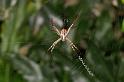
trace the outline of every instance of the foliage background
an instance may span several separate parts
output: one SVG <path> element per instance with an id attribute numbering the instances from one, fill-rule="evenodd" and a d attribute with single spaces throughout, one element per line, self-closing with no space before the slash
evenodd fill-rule
<path id="1" fill-rule="evenodd" d="M 124 27 L 124 0 L 0 0 L 0 47 L 1 51 L 0 52 L 0 82 L 124 82 L 124 35 L 123 31 Z M 55 24 L 60 28 L 63 24 L 62 19 L 62 14 L 65 14 L 70 21 L 71 22 L 81 9 L 82 12 L 76 24 L 74 29 L 72 29 L 69 36 L 71 39 L 78 47 L 82 53 L 80 55 L 84 60 L 86 64 L 94 74 L 96 76 L 90 76 L 84 67 L 70 47 L 66 43 L 62 43 L 62 42 L 57 45 L 52 53 L 48 53 L 47 50 L 51 45 L 58 37 L 52 30 L 52 28 L 50 24 L 50 20 L 53 19 L 55 20 Z M 122 23 L 123 20 L 123 25 Z"/>

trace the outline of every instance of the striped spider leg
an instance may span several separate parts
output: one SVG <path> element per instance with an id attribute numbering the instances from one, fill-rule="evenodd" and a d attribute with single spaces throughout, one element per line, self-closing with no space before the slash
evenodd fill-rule
<path id="1" fill-rule="evenodd" d="M 50 50 L 52 52 L 57 43 L 61 41 L 61 38 L 59 38 L 59 39 L 55 41 L 52 45 L 51 47 L 50 45 L 50 49 L 49 47 L 48 52 Z"/>
<path id="2" fill-rule="evenodd" d="M 66 38 L 66 40 L 70 43 L 70 47 L 72 48 L 73 51 L 79 50 L 78 49 L 70 39 Z"/>

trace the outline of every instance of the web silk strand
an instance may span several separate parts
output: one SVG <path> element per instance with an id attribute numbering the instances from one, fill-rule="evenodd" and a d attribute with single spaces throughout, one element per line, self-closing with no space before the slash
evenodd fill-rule
<path id="1" fill-rule="evenodd" d="M 89 74 L 89 75 L 94 76 L 94 75 L 90 70 L 86 64 L 85 64 L 83 60 L 79 55 L 79 59 Z"/>

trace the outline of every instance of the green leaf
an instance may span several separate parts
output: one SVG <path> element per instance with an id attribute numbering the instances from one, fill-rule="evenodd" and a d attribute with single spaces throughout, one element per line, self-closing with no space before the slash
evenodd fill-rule
<path id="1" fill-rule="evenodd" d="M 121 0 L 122 4 L 124 4 L 124 0 Z"/>
<path id="2" fill-rule="evenodd" d="M 123 19 L 122 26 L 122 32 L 124 32 L 124 21 Z"/>
<path id="3" fill-rule="evenodd" d="M 12 65 L 13 63 L 14 67 L 18 72 L 18 73 L 22 74 L 23 78 L 27 80 L 29 82 L 41 82 L 43 78 L 42 77 L 44 76 L 42 76 L 40 68 L 38 64 L 37 64 L 33 61 L 23 56 L 12 55 L 14 56 L 11 57 Z"/>

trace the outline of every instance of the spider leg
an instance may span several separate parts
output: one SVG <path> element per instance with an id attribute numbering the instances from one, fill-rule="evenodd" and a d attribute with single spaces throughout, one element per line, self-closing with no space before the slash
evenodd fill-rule
<path id="1" fill-rule="evenodd" d="M 53 25 L 52 26 L 54 31 L 60 36 L 60 31 L 57 29 L 58 28 Z"/>
<path id="2" fill-rule="evenodd" d="M 74 19 L 72 23 L 68 29 L 66 36 L 67 36 L 71 29 L 75 24 L 79 18 L 79 17 L 81 13 L 80 11 L 78 14 Z"/>
<path id="3" fill-rule="evenodd" d="M 54 31 L 59 35 L 60 35 L 60 32 L 54 24 L 53 21 L 53 19 L 50 20 L 52 21 L 50 21 Z"/>
<path id="4" fill-rule="evenodd" d="M 65 36 L 67 36 L 69 33 L 74 24 L 72 23 L 70 27 L 69 27 Z"/>
<path id="5" fill-rule="evenodd" d="M 48 51 L 52 52 L 57 43 L 62 39 L 60 38 L 54 42 L 50 47 L 48 50 Z"/>
<path id="6" fill-rule="evenodd" d="M 73 43 L 70 39 L 66 38 L 66 39 L 70 44 L 70 45 L 73 50 L 74 51 L 78 50 L 78 49 Z"/>

